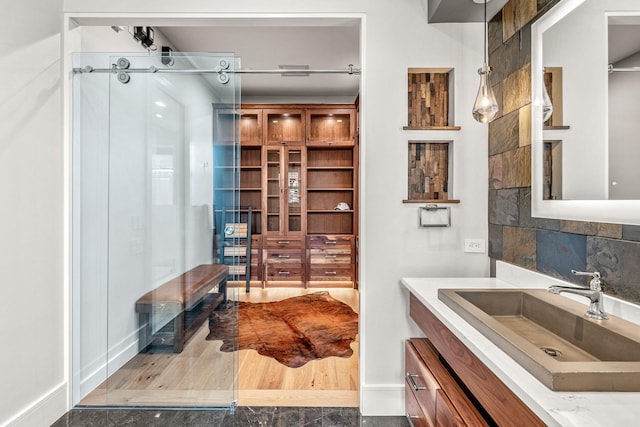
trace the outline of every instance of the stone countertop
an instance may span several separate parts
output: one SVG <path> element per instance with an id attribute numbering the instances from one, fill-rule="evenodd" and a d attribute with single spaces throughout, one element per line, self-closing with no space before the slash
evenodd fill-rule
<path id="1" fill-rule="evenodd" d="M 524 285 L 515 285 L 504 280 L 492 278 L 403 278 L 400 283 L 413 294 L 469 348 L 500 379 L 549 426 L 574 426 L 578 427 L 601 426 L 622 426 L 637 425 L 640 419 L 640 392 L 559 392 L 550 390 L 476 329 L 459 316 L 437 297 L 438 288 L 545 288 L 552 284 L 567 283 L 544 276 L 544 280 L 525 281 Z M 627 304 L 611 298 L 605 298 L 605 307 L 608 313 L 634 321 L 635 312 L 627 316 L 628 311 L 634 311 L 638 308 L 629 308 Z"/>

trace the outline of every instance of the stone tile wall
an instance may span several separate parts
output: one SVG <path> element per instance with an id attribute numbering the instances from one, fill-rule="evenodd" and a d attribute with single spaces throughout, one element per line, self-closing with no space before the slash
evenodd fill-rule
<path id="1" fill-rule="evenodd" d="M 640 303 L 640 227 L 636 226 L 535 218 L 531 218 L 531 137 L 530 114 L 531 92 L 531 23 L 555 5 L 559 0 L 510 0 L 489 24 L 489 61 L 493 71 L 491 75 L 492 84 L 500 105 L 500 116 L 489 123 L 489 210 L 489 254 L 492 259 L 504 261 L 577 283 L 586 283 L 584 278 L 572 277 L 570 269 L 598 270 L 602 275 L 606 284 L 605 292 L 627 300 Z"/>

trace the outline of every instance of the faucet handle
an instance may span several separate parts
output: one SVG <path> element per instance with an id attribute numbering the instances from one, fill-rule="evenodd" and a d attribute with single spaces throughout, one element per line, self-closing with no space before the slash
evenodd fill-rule
<path id="1" fill-rule="evenodd" d="M 593 290 L 600 291 L 602 290 L 602 286 L 601 277 L 600 273 L 596 271 L 594 272 L 585 272 L 574 270 L 572 268 L 571 272 L 572 274 L 580 276 L 589 276 L 593 278 L 590 282 L 590 289 Z"/>

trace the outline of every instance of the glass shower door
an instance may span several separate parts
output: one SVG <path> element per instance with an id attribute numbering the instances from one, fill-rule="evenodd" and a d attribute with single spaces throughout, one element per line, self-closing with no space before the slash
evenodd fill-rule
<path id="1" fill-rule="evenodd" d="M 181 54 L 168 59 L 159 55 L 121 54 L 78 54 L 75 59 L 77 67 L 116 68 L 116 72 L 77 74 L 74 80 L 74 290 L 74 403 L 85 406 L 184 407 L 229 407 L 236 403 L 237 352 L 220 352 L 221 341 L 207 340 L 213 312 L 237 318 L 237 312 L 226 300 L 236 300 L 237 288 L 226 288 L 227 267 L 217 264 L 216 251 L 222 229 L 218 223 L 217 192 L 224 186 L 224 202 L 227 209 L 238 206 L 238 184 L 238 123 L 233 120 L 222 125 L 213 118 L 220 105 L 233 111 L 240 107 L 240 84 L 234 73 L 211 73 L 225 63 L 232 71 L 240 61 L 228 55 L 204 54 Z"/>

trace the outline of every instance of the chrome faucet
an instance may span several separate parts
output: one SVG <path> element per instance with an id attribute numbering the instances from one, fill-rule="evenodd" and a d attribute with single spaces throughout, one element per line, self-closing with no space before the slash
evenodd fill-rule
<path id="1" fill-rule="evenodd" d="M 598 272 L 582 272 L 571 269 L 571 273 L 575 275 L 583 275 L 592 277 L 589 288 L 580 288 L 565 286 L 549 286 L 548 291 L 555 294 L 568 293 L 584 296 L 590 299 L 590 304 L 585 316 L 591 318 L 599 320 L 606 320 L 609 318 L 604 310 L 603 301 L 603 288 L 600 273 Z"/>

